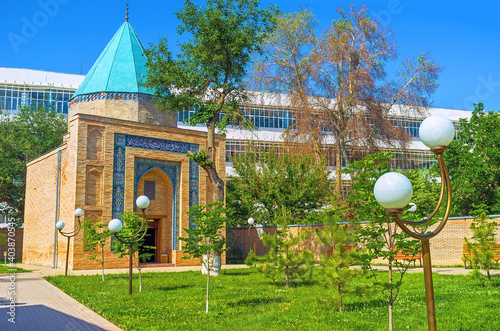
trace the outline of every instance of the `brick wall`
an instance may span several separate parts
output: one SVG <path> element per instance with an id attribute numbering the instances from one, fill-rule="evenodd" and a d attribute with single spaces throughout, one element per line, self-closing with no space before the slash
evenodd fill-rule
<path id="1" fill-rule="evenodd" d="M 160 111 L 153 103 L 145 101 L 131 100 L 94 100 L 78 103 L 74 103 L 70 106 L 68 118 L 72 118 L 76 114 L 85 114 L 94 115 L 102 117 L 112 118 L 152 124 L 164 125 L 171 127 L 177 127 L 177 113 L 172 113 Z"/>
<path id="2" fill-rule="evenodd" d="M 465 237 L 471 238 L 472 234 L 469 228 L 473 218 L 469 217 L 455 217 L 449 219 L 445 227 L 437 236 L 430 240 L 432 264 L 438 266 L 459 266 L 463 265 L 462 259 L 462 251 Z M 262 255 L 268 252 L 268 248 L 264 246 L 257 233 L 257 229 L 252 227 L 249 232 L 248 228 L 231 228 L 227 229 L 228 246 L 232 247 L 228 253 L 228 258 L 234 258 L 239 259 L 246 258 L 249 251 L 255 246 L 257 255 Z M 320 253 L 325 253 L 325 248 L 317 244 L 314 236 L 310 236 L 300 248 L 310 248 L 318 257 Z M 323 225 L 313 225 L 311 226 L 292 226 L 291 230 L 293 234 L 308 229 L 323 228 Z M 262 227 L 265 233 L 273 234 L 278 227 Z M 497 230 L 496 242 L 500 244 L 500 225 Z M 500 224 L 500 217 L 491 217 Z"/>
<path id="3" fill-rule="evenodd" d="M 23 241 L 23 262 L 47 266 L 51 266 L 53 260 L 54 240 L 55 224 L 57 173 L 57 153 L 60 152 L 61 172 L 63 167 L 67 167 L 67 146 L 63 145 L 58 149 L 47 154 L 28 164 L 26 184 L 26 200 L 24 220 Z M 56 245 L 66 247 L 66 241 L 58 235 Z M 66 181 L 68 176 L 61 176 L 59 184 L 62 192 L 63 187 L 67 186 L 67 182 L 63 186 L 63 179 Z M 56 263 L 60 264 L 64 262 L 64 256 L 56 254 Z M 72 225 L 65 222 L 68 230 Z M 64 221 L 65 218 L 58 217 Z M 62 209 L 63 208 L 59 208 L 59 213 Z"/>

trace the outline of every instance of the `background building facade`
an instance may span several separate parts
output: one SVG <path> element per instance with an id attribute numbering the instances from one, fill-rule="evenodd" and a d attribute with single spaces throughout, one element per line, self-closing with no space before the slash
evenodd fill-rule
<path id="1" fill-rule="evenodd" d="M 22 105 L 41 104 L 54 107 L 56 111 L 67 115 L 70 108 L 70 100 L 86 76 L 25 69 L 7 68 L 0 68 L 0 110 L 15 113 Z M 294 111 L 285 105 L 257 102 L 244 106 L 245 118 L 253 124 L 256 129 L 252 131 L 235 128 L 229 128 L 226 137 L 226 155 L 227 175 L 234 175 L 230 160 L 244 153 L 247 146 L 251 142 L 257 147 L 267 149 L 280 147 L 283 140 L 282 135 L 285 130 L 294 124 L 295 119 Z M 436 162 L 433 154 L 420 141 L 418 137 L 418 129 L 424 117 L 393 116 L 391 120 L 396 126 L 404 129 L 414 138 L 407 151 L 395 151 L 388 148 L 384 150 L 395 153 L 393 167 L 401 169 L 428 168 Z M 471 117 L 471 112 L 467 111 L 437 108 L 429 108 L 428 115 L 439 114 L 447 117 L 457 124 L 460 118 L 467 118 Z M 205 126 L 191 127 L 187 126 L 183 123 L 195 110 L 191 110 L 177 115 L 177 127 L 182 128 L 206 131 Z M 334 167 L 335 158 L 333 147 L 325 146 L 324 154 L 329 167 Z M 342 155 L 342 166 L 352 163 L 353 159 L 344 160 Z"/>

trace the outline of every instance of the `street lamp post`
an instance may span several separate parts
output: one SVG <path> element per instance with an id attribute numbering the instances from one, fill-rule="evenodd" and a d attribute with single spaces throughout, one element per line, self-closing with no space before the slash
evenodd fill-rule
<path id="1" fill-rule="evenodd" d="M 132 281 L 133 259 L 133 245 L 137 243 L 145 237 L 148 228 L 147 221 L 145 210 L 149 205 L 150 201 L 148 197 L 143 195 L 136 199 L 136 204 L 138 208 L 142 210 L 143 216 L 141 221 L 140 228 L 133 234 L 127 236 L 117 234 L 122 230 L 123 226 L 122 221 L 118 219 L 114 219 L 109 222 L 108 227 L 111 232 L 112 232 L 114 237 L 121 242 L 129 245 L 129 295 L 133 294 L 132 293 Z M 139 264 L 139 258 L 138 261 Z"/>
<path id="2" fill-rule="evenodd" d="M 70 243 L 70 239 L 78 234 L 81 228 L 81 225 L 80 218 L 83 214 L 83 210 L 79 208 L 75 210 L 74 214 L 77 218 L 77 225 L 74 229 L 73 231 L 67 232 L 63 232 L 62 230 L 64 229 L 65 225 L 64 221 L 59 221 L 56 223 L 56 227 L 59 231 L 60 234 L 66 237 L 67 237 L 67 249 L 66 256 L 65 273 L 66 277 L 68 272 L 69 251 Z"/>
<path id="3" fill-rule="evenodd" d="M 429 240 L 437 235 L 444 227 L 449 217 L 451 208 L 451 184 L 448 171 L 443 159 L 443 154 L 449 144 L 453 140 L 455 133 L 453 124 L 448 118 L 438 115 L 433 115 L 424 120 L 420 126 L 419 133 L 421 140 L 437 157 L 440 170 L 441 184 L 440 198 L 436 207 L 429 217 L 418 221 L 408 221 L 400 219 L 399 216 L 406 205 L 410 202 L 413 192 L 412 186 L 410 182 L 404 175 L 394 172 L 387 173 L 380 177 L 375 184 L 374 191 L 375 197 L 379 204 L 383 206 L 402 230 L 410 236 L 421 241 L 422 245 L 424 274 L 426 297 L 428 324 L 429 330 L 437 330 L 436 321 L 431 261 Z M 407 226 L 425 225 L 429 225 L 443 203 L 445 192 L 447 197 L 445 214 L 438 226 L 433 231 L 423 234 L 413 231 Z"/>

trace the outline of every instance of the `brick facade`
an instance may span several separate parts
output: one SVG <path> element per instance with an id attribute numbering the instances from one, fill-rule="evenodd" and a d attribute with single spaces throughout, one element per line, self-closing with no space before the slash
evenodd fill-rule
<path id="1" fill-rule="evenodd" d="M 174 145 L 184 143 L 199 147 L 200 151 L 206 149 L 207 133 L 198 131 L 145 123 L 120 118 L 111 118 L 75 112 L 74 116 L 69 119 L 69 132 L 62 146 L 28 164 L 26 198 L 23 262 L 33 264 L 52 266 L 52 259 L 56 205 L 56 195 L 59 194 L 58 211 L 58 220 L 64 221 L 66 225 L 63 231 L 71 231 L 77 222 L 73 214 L 76 207 L 85 210 L 82 219 L 92 219 L 99 218 L 108 223 L 113 217 L 113 196 L 117 197 L 116 188 L 116 153 L 115 139 L 116 135 L 141 139 L 150 144 L 143 148 L 127 146 L 124 148 L 123 211 L 134 211 L 135 197 L 143 194 L 144 180 L 151 180 L 156 182 L 156 196 L 146 211 L 148 218 L 157 220 L 157 262 L 179 265 L 199 265 L 199 260 L 181 260 L 182 254 L 181 247 L 174 247 L 173 238 L 173 193 L 172 181 L 157 166 L 144 174 L 136 186 L 135 167 L 139 159 L 159 162 L 168 162 L 177 165 L 179 169 L 177 187 L 178 202 L 176 215 L 178 236 L 185 236 L 183 229 L 189 226 L 189 219 L 186 213 L 192 200 L 203 204 L 213 199 L 206 195 L 213 191 L 210 187 L 206 172 L 195 164 L 194 170 L 185 153 L 157 148 L 155 144 L 159 142 Z M 100 268 L 99 263 L 86 259 L 90 252 L 83 250 L 83 230 L 71 241 L 69 267 L 74 270 Z M 216 136 L 217 168 L 223 180 L 225 171 L 225 144 L 223 136 Z M 119 259 L 109 249 L 109 244 L 105 249 L 105 268 L 120 268 L 129 266 L 127 259 Z M 56 261 L 59 266 L 64 266 L 66 253 L 66 238 L 58 234 Z M 57 157 L 59 153 L 60 161 L 59 192 L 57 194 Z M 196 193 L 191 186 L 197 183 L 191 179 L 194 173 L 198 176 Z M 122 109 L 124 113 L 129 111 L 126 105 Z"/>
<path id="2" fill-rule="evenodd" d="M 79 113 L 82 114 L 96 115 L 96 116 L 120 119 L 150 124 L 154 124 L 172 127 L 177 127 L 177 113 L 171 113 L 158 110 L 151 101 L 139 100 L 117 100 L 102 99 L 98 100 L 88 100 L 80 102 L 71 101 L 68 115 L 68 119 Z"/>

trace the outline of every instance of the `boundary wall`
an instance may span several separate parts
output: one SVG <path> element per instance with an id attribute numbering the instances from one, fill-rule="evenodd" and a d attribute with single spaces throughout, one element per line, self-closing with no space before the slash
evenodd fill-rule
<path id="1" fill-rule="evenodd" d="M 431 250 L 431 260 L 433 265 L 438 266 L 463 266 L 462 255 L 464 240 L 465 237 L 472 238 L 472 233 L 469 227 L 474 218 L 469 216 L 464 217 L 450 217 L 445 227 L 437 236 L 430 240 Z M 246 258 L 250 249 L 255 249 L 257 255 L 262 255 L 268 252 L 268 248 L 264 246 L 257 232 L 258 227 L 246 228 L 227 228 L 227 246 L 231 247 L 227 254 L 227 259 L 242 259 Z M 299 249 L 309 249 L 319 258 L 320 254 L 326 253 L 326 248 L 318 244 L 314 235 L 310 235 L 308 239 L 303 242 Z M 301 231 L 310 231 L 313 233 L 315 228 L 323 229 L 324 225 L 290 225 L 292 233 L 297 233 Z M 277 226 L 264 226 L 260 228 L 266 233 L 274 234 L 278 228 Z M 492 215 L 488 216 L 500 224 L 500 215 Z M 498 226 L 496 236 L 496 242 L 500 244 L 500 226 Z"/>

